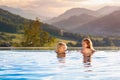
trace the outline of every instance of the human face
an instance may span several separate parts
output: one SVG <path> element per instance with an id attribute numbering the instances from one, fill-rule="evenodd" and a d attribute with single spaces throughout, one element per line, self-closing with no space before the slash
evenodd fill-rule
<path id="1" fill-rule="evenodd" d="M 66 50 L 65 46 L 63 45 L 59 47 L 59 51 L 61 52 L 65 52 Z"/>
<path id="2" fill-rule="evenodd" d="M 88 46 L 86 42 L 85 43 L 83 40 L 82 45 L 83 48 L 87 48 L 87 46 Z"/>
<path id="3" fill-rule="evenodd" d="M 66 46 L 64 44 L 62 47 L 63 51 L 66 51 Z"/>

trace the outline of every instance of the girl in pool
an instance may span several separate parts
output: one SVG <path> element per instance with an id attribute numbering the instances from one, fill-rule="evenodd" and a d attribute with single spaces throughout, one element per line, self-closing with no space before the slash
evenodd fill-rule
<path id="1" fill-rule="evenodd" d="M 95 51 L 95 49 L 93 47 L 92 41 L 88 38 L 86 38 L 82 40 L 82 48 L 81 52 L 83 55 L 83 62 L 86 64 L 90 64 L 91 60 L 91 57 Z"/>
<path id="2" fill-rule="evenodd" d="M 56 51 L 57 55 L 57 57 L 60 63 L 65 63 L 66 52 L 67 48 L 66 44 L 62 42 L 59 42 L 57 45 Z"/>

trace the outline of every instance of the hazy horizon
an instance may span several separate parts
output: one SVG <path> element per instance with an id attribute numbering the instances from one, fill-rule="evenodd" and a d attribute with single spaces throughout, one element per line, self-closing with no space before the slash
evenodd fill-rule
<path id="1" fill-rule="evenodd" d="M 28 10 L 35 13 L 40 14 L 42 16 L 50 17 L 54 17 L 59 15 L 63 13 L 67 10 L 71 9 L 72 8 L 84 8 L 94 10 L 99 9 L 105 6 L 118 6 L 120 5 L 120 1 L 118 0 L 75 0 L 77 1 L 71 0 L 43 0 L 45 1 L 41 0 L 0 0 L 0 6 L 6 6 L 10 7 L 17 8 L 24 10 Z"/>

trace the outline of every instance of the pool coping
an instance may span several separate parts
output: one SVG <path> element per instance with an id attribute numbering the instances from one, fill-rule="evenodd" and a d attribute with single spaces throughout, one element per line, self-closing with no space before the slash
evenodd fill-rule
<path id="1" fill-rule="evenodd" d="M 57 48 L 53 47 L 0 47 L 0 50 L 55 50 Z M 97 50 L 120 50 L 120 47 L 93 47 Z M 68 47 L 68 50 L 79 50 L 83 48 L 80 47 Z"/>

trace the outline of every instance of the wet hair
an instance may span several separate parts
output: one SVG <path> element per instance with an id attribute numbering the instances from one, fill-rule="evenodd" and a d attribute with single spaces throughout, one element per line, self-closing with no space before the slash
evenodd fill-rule
<path id="1" fill-rule="evenodd" d="M 64 50 L 67 50 L 67 48 L 66 44 L 62 42 L 60 42 L 57 44 L 56 51 L 57 52 L 62 52 L 61 50 L 61 46 L 62 48 L 64 46 L 66 49 Z"/>
<path id="2" fill-rule="evenodd" d="M 81 41 L 84 42 L 88 45 L 87 48 L 89 48 L 93 50 L 94 51 L 96 50 L 93 48 L 93 44 L 91 40 L 89 38 L 85 38 Z"/>

